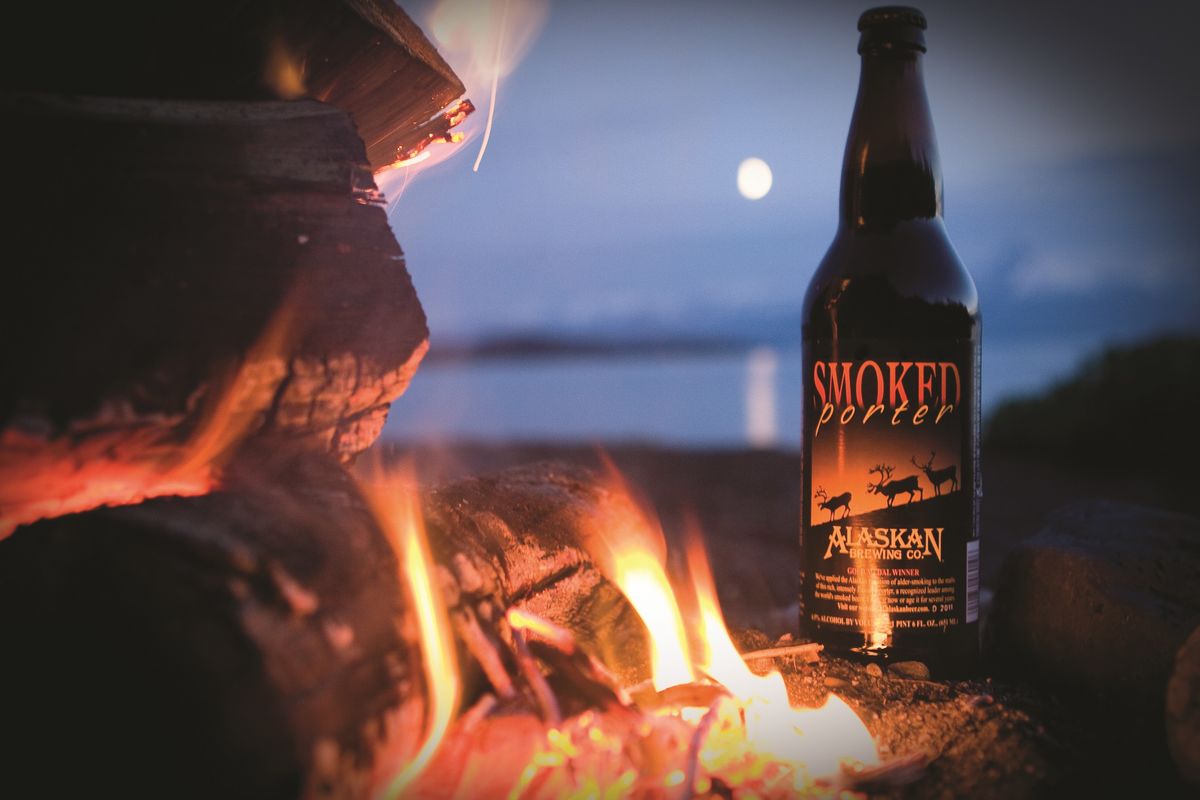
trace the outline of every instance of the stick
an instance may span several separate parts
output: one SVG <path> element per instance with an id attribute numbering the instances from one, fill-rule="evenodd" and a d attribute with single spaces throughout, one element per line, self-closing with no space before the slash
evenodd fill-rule
<path id="1" fill-rule="evenodd" d="M 920 779 L 931 761 L 930 757 L 922 752 L 914 752 L 896 758 L 877 766 L 867 768 L 857 771 L 846 770 L 843 774 L 851 790 L 875 789 L 880 790 L 892 789 L 908 785 Z"/>
<path id="2" fill-rule="evenodd" d="M 479 625 L 474 613 L 467 607 L 456 614 L 459 620 L 459 632 L 468 650 L 480 665 L 485 675 L 498 694 L 503 698 L 508 699 L 514 696 L 515 692 L 511 679 L 504 665 L 501 655 L 491 640 Z"/>
<path id="3" fill-rule="evenodd" d="M 697 725 L 689 742 L 687 754 L 687 767 L 685 773 L 685 779 L 682 785 L 683 797 L 693 796 L 696 792 L 696 776 L 699 766 L 699 756 L 701 745 L 718 718 L 721 705 L 728 697 L 723 695 L 713 700 L 705 714 Z"/>
<path id="4" fill-rule="evenodd" d="M 514 628 L 512 632 L 517 661 L 521 671 L 533 692 L 545 720 L 552 725 L 556 726 L 562 723 L 562 713 L 557 699 L 529 650 L 524 633 L 520 628 Z"/>
<path id="5" fill-rule="evenodd" d="M 803 644 L 790 645 L 763 649 L 741 654 L 743 660 L 748 662 L 787 657 L 796 657 L 808 662 L 816 661 L 820 653 L 823 649 L 823 645 L 816 643 L 801 643 Z"/>
<path id="6" fill-rule="evenodd" d="M 632 705 L 629 697 L 603 663 L 582 649 L 571 631 L 517 606 L 506 611 L 506 620 L 515 631 L 519 630 L 526 637 L 527 645 L 557 675 L 567 682 L 576 694 L 597 706 L 615 705 L 626 706 Z"/>
<path id="7" fill-rule="evenodd" d="M 498 705 L 497 697 L 491 693 L 484 693 L 477 702 L 460 717 L 457 724 L 460 731 L 470 731 L 489 715 Z"/>

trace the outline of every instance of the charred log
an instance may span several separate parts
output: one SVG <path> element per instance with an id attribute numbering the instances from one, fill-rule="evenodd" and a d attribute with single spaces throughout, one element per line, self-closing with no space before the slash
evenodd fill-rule
<path id="1" fill-rule="evenodd" d="M 428 344 L 425 318 L 383 209 L 355 127 L 345 113 L 317 102 L 185 102 L 14 95 L 0 97 L 0 118 L 14 152 L 11 180 L 24 194 L 11 221 L 10 270 L 0 304 L 0 534 L 39 517 L 180 490 L 153 485 L 164 452 L 182 446 L 219 406 L 240 434 L 273 434 L 348 458 L 375 441 L 393 399 L 403 392 Z M 205 476 L 189 476 L 192 494 L 205 490 Z"/>
<path id="2" fill-rule="evenodd" d="M 375 170 L 392 162 L 424 136 L 423 126 L 464 93 L 464 86 L 419 29 L 393 0 L 215 0 L 197 8 L 142 0 L 128 0 L 115 4 L 26 4 L 7 18 L 8 29 L 18 33 L 3 50 L 0 86 L 19 90 L 103 96 L 221 100 L 245 100 L 315 98 L 348 112 L 367 146 L 368 161 Z M 91 149 L 82 137 L 73 146 L 56 153 L 58 159 L 75 162 Z"/>
<path id="3" fill-rule="evenodd" d="M 541 462 L 455 483 L 430 493 L 424 509 L 435 556 L 454 570 L 467 599 L 479 604 L 498 597 L 506 607 L 519 606 L 572 631 L 583 646 L 617 669 L 644 669 L 647 662 L 641 632 L 641 624 L 620 591 L 604 578 L 584 547 L 604 525 L 626 510 L 622 500 L 611 492 L 590 470 L 560 462 Z"/>
<path id="4" fill-rule="evenodd" d="M 8 726 L 26 746 L 8 763 L 38 771 L 55 758 L 72 760 L 73 792 L 90 793 L 118 788 L 128 797 L 167 793 L 189 797 L 296 797 L 363 789 L 375 754 L 390 736 L 416 738 L 421 728 L 421 682 L 414 634 L 402 624 L 404 610 L 395 559 L 341 467 L 312 457 L 276 466 L 269 481 L 249 477 L 236 488 L 197 498 L 162 498 L 139 505 L 47 520 L 22 530 L 0 545 L 0 613 L 9 642 L 0 680 Z M 2 779 L 15 788 L 27 777 L 6 769 Z M 53 793 L 70 794 L 58 775 Z"/>
<path id="5" fill-rule="evenodd" d="M 204 497 L 168 498 L 38 522 L 0 544 L 0 620 L 7 637 L 0 673 L 6 727 L 21 734 L 1 781 L 16 786 L 57 758 L 70 758 L 72 771 L 55 779 L 55 792 L 121 787 L 124 796 L 158 793 L 168 785 L 173 796 L 225 797 L 361 796 L 385 767 L 388 754 L 412 752 L 423 728 L 426 696 L 411 604 L 399 585 L 396 559 L 348 473 L 324 456 L 244 456 L 231 467 L 229 487 Z M 430 494 L 425 505 L 445 596 L 459 633 L 468 683 L 485 672 L 468 656 L 479 647 L 491 648 L 502 673 L 511 676 L 510 699 L 525 692 L 504 610 L 522 604 L 563 620 L 578 620 L 605 607 L 609 643 L 635 630 L 632 613 L 572 545 L 586 519 L 605 517 L 607 496 L 587 472 L 543 465 L 458 484 Z M 467 625 L 474 624 L 475 643 L 467 642 Z M 483 689 L 477 680 L 467 702 Z"/>

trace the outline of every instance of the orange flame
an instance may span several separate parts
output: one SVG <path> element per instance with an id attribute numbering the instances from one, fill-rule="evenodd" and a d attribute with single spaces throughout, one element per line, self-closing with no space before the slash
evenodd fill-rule
<path id="1" fill-rule="evenodd" d="M 476 98 L 489 97 L 485 120 L 467 116 L 475 107 L 468 101 L 463 101 L 444 112 L 436 133 L 377 173 L 376 180 L 384 194 L 395 203 L 416 174 L 446 161 L 460 151 L 461 147 L 426 147 L 437 142 L 460 144 L 480 137 L 481 145 L 473 165 L 474 172 L 478 170 L 494 126 L 500 85 L 522 60 L 543 26 L 549 12 L 549 0 L 502 0 L 483 4 L 476 0 L 437 0 L 421 21 L 439 51 L 463 81 L 467 96 Z"/>
<path id="2" fill-rule="evenodd" d="M 298 300 L 294 291 L 280 307 L 239 366 L 223 381 L 218 381 L 210 402 L 202 409 L 199 423 L 182 448 L 170 455 L 166 465 L 168 478 L 193 475 L 221 466 L 236 445 L 242 441 L 256 421 L 256 414 L 245 412 L 248 397 L 264 392 L 264 386 L 276 386 L 286 372 L 286 354 L 292 342 L 298 308 Z"/>
<path id="3" fill-rule="evenodd" d="M 613 494 L 612 513 L 600 522 L 595 535 L 584 545 L 605 574 L 629 600 L 649 632 L 654 687 L 658 690 L 693 681 L 695 677 L 683 618 L 665 570 L 666 543 L 660 527 L 653 517 L 642 510 L 611 463 L 607 463 Z"/>
<path id="4" fill-rule="evenodd" d="M 491 714 L 497 699 L 487 696 L 452 725 L 444 747 L 440 746 L 459 698 L 458 676 L 446 614 L 433 581 L 412 486 L 395 476 L 373 483 L 366 496 L 396 545 L 413 600 L 422 608 L 421 635 L 426 677 L 431 692 L 428 729 L 417 754 L 389 784 L 387 796 L 447 797 L 506 796 L 523 800 L 562 798 L 691 797 L 725 786 L 737 797 L 862 797 L 847 788 L 847 772 L 878 763 L 873 737 L 854 711 L 834 694 L 819 709 L 792 707 L 781 673 L 754 674 L 738 653 L 725 626 L 710 567 L 696 525 L 689 526 L 686 553 L 699 627 L 690 636 L 666 570 L 666 540 L 653 516 L 638 502 L 610 463 L 612 486 L 585 544 L 603 571 L 622 589 L 646 625 L 653 652 L 653 683 L 659 691 L 681 684 L 715 683 L 711 691 L 695 685 L 671 696 L 693 698 L 672 703 L 664 692 L 650 709 L 621 705 L 598 707 L 568 718 L 514 713 Z M 564 653 L 575 645 L 568 632 L 517 606 L 505 612 L 510 626 L 556 642 Z M 425 769 L 436 755 L 436 768 Z"/>
<path id="5" fill-rule="evenodd" d="M 217 484 L 223 467 L 236 448 L 262 418 L 263 398 L 272 396 L 287 372 L 287 354 L 293 342 L 298 303 L 295 291 L 289 295 L 238 365 L 226 368 L 210 380 L 197 413 L 197 421 L 185 441 L 163 440 L 163 428 L 154 423 L 139 431 L 119 427 L 77 430 L 49 442 L 37 435 L 5 432 L 1 458 L 25 463 L 24 478 L 0 487 L 0 540 L 12 532 L 18 525 L 106 506 L 132 505 L 154 497 L 204 495 Z M 120 418 L 121 409 L 110 412 Z"/>
<path id="6" fill-rule="evenodd" d="M 499 81 L 510 73 L 521 60 L 544 24 L 549 8 L 547 0 L 501 0 L 491 3 L 480 3 L 475 0 L 440 0 L 429 14 L 428 29 L 441 50 L 463 80 L 469 94 L 476 97 L 488 96 L 490 100 L 480 148 L 472 169 L 477 171 L 489 141 L 495 115 Z"/>
<path id="7" fill-rule="evenodd" d="M 738 702 L 744 733 L 744 745 L 757 761 L 768 756 L 790 765 L 793 770 L 793 788 L 799 789 L 816 777 L 836 775 L 845 761 L 857 766 L 876 764 L 878 756 L 873 739 L 857 715 L 836 695 L 831 694 L 824 705 L 816 709 L 791 707 L 783 677 L 777 670 L 758 676 L 750 670 L 731 640 L 720 609 L 715 586 L 699 532 L 690 520 L 686 534 L 688 564 L 700 616 L 707 657 L 701 666 L 702 671 L 729 689 Z M 712 773 L 726 772 L 731 753 L 741 748 L 711 749 L 701 755 L 701 761 Z"/>
<path id="8" fill-rule="evenodd" d="M 629 510 L 605 521 L 590 549 L 605 574 L 621 589 L 646 625 L 654 655 L 653 683 L 656 689 L 692 681 L 700 673 L 728 689 L 733 699 L 708 711 L 715 717 L 697 756 L 702 773 L 692 791 L 705 792 L 702 775 L 718 776 L 731 785 L 762 777 L 762 770 L 774 770 L 773 783 L 789 777 L 792 789 L 799 790 L 819 778 L 839 775 L 844 766 L 862 767 L 879 762 L 874 740 L 860 718 L 839 698 L 832 694 L 821 708 L 792 707 L 783 677 L 777 670 L 761 676 L 751 672 L 729 636 L 698 527 L 690 520 L 685 533 L 687 563 L 698 616 L 697 647 L 688 650 L 688 631 L 664 569 L 665 543 L 659 525 L 635 502 L 616 469 L 607 460 L 616 507 Z M 692 709 L 683 709 L 682 718 L 692 722 L 701 721 Z"/>
<path id="9" fill-rule="evenodd" d="M 277 36 L 271 38 L 268 44 L 266 57 L 263 68 L 262 80 L 264 85 L 271 90 L 281 99 L 294 100 L 303 97 L 307 92 L 305 84 L 305 61 L 290 49 L 282 36 Z"/>
<path id="10" fill-rule="evenodd" d="M 428 695 L 427 725 L 422 742 L 413 756 L 387 783 L 381 796 L 389 799 L 399 797 L 423 772 L 437 751 L 457 709 L 461 689 L 453 634 L 447 610 L 440 590 L 435 584 L 435 569 L 424 528 L 412 465 L 390 470 L 385 469 L 377 462 L 368 467 L 368 477 L 360 482 L 364 497 L 395 552 L 402 582 L 415 609 L 420 639 L 423 669 Z"/>

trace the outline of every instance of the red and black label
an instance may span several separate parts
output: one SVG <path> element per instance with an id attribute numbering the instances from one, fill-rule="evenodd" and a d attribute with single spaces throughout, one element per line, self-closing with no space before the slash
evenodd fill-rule
<path id="1" fill-rule="evenodd" d="M 978 620 L 978 369 L 976 342 L 840 340 L 809 341 L 805 354 L 804 468 L 801 538 L 801 609 L 811 629 L 862 634 L 865 648 L 887 648 L 906 631 L 932 633 Z"/>

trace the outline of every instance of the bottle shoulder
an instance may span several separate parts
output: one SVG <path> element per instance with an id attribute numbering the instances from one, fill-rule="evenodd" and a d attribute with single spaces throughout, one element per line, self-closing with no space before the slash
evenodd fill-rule
<path id="1" fill-rule="evenodd" d="M 832 333 L 833 326 L 840 325 L 842 335 L 893 335 L 893 331 L 909 330 L 913 336 L 934 335 L 977 336 L 981 321 L 979 295 L 973 279 L 957 255 L 939 219 L 904 222 L 880 231 L 845 228 L 839 230 L 809 283 L 803 306 L 805 335 Z"/>

